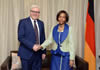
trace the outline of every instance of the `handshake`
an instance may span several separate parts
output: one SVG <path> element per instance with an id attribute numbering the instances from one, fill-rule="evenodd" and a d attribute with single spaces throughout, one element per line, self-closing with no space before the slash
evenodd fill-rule
<path id="1" fill-rule="evenodd" d="M 42 49 L 42 46 L 38 44 L 35 44 L 32 49 L 34 49 L 32 50 L 36 52 L 41 49 Z"/>

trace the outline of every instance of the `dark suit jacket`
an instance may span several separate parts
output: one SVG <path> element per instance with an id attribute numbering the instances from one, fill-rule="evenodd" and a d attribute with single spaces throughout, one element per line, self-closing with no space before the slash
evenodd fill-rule
<path id="1" fill-rule="evenodd" d="M 46 53 L 46 50 L 42 51 L 42 50 L 37 51 L 39 52 L 34 52 L 32 49 L 35 43 L 36 43 L 36 39 L 34 29 L 32 23 L 30 19 L 30 17 L 24 19 L 22 19 L 19 21 L 18 32 L 18 39 L 20 43 L 18 54 L 18 56 L 20 56 L 22 58 L 26 59 L 30 59 L 32 55 L 37 54 L 38 55 L 42 55 L 40 54 Z M 39 26 L 40 36 L 40 44 L 42 44 L 43 43 L 45 39 L 45 35 L 44 26 L 43 22 L 38 19 L 37 21 Z"/>

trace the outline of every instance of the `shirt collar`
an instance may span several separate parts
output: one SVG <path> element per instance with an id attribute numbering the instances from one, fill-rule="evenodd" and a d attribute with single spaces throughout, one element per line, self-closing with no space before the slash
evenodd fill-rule
<path id="1" fill-rule="evenodd" d="M 35 22 L 34 21 L 30 16 L 31 22 Z M 36 22 L 38 21 L 36 20 L 35 20 Z"/>

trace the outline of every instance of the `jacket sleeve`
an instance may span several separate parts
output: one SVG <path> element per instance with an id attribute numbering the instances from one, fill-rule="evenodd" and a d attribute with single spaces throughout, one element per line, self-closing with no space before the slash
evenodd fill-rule
<path id="1" fill-rule="evenodd" d="M 35 43 L 33 43 L 25 38 L 25 32 L 24 21 L 22 20 L 19 21 L 18 30 L 18 38 L 19 42 L 23 44 L 24 45 L 26 45 L 24 46 L 30 49 L 32 49 L 34 44 Z"/>
<path id="2" fill-rule="evenodd" d="M 47 48 L 49 45 L 53 43 L 52 30 L 51 31 L 48 38 L 47 38 L 41 46 L 43 47 L 43 49 Z"/>
<path id="3" fill-rule="evenodd" d="M 75 60 L 75 48 L 73 40 L 72 31 L 72 27 L 69 27 L 69 48 L 70 56 L 70 60 Z"/>
<path id="4" fill-rule="evenodd" d="M 45 40 L 45 30 L 44 25 L 43 23 L 43 27 L 42 38 L 42 42 L 46 41 Z M 42 54 L 46 54 L 46 49 L 44 49 L 43 51 L 42 49 Z"/>

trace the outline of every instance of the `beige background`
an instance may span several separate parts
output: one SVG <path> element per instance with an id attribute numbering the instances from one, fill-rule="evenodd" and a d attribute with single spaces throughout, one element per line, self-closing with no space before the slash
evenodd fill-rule
<path id="1" fill-rule="evenodd" d="M 62 9 L 66 10 L 69 14 L 70 18 L 69 22 L 72 27 L 73 27 L 73 32 L 74 42 L 77 52 L 76 50 L 76 54 L 82 57 L 84 56 L 84 38 L 85 24 L 87 5 L 87 0 L 0 0 L 0 65 L 3 62 L 10 53 L 11 50 L 17 50 L 18 48 L 19 42 L 18 44 L 17 35 L 17 30 L 19 19 L 24 18 L 28 16 L 29 16 L 29 11 L 30 7 L 32 4 L 36 4 L 40 6 L 41 11 L 40 15 L 41 13 L 40 19 L 44 20 L 45 26 L 46 37 L 48 37 L 51 27 L 55 25 L 56 23 L 57 25 L 56 19 L 56 15 L 58 11 Z M 99 38 L 100 34 L 100 27 L 99 29 L 100 23 L 100 12 L 99 14 L 100 10 L 100 0 L 95 0 L 95 27 L 96 37 L 97 59 L 97 65 L 98 63 L 97 68 L 100 64 L 100 58 L 99 60 L 98 55 L 100 55 L 99 48 L 100 50 L 99 44 L 100 46 L 100 36 Z M 97 69 L 99 70 L 98 67 Z"/>

